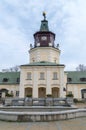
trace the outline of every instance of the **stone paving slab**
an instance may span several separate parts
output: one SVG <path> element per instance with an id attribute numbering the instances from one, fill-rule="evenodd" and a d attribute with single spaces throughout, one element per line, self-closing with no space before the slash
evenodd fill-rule
<path id="1" fill-rule="evenodd" d="M 31 122 L 31 123 L 29 122 L 25 123 L 27 122 L 23 123 L 19 122 L 20 123 L 16 122 L 8 122 L 0 121 L 0 130 L 86 130 L 86 118 L 78 118 L 74 119 L 61 121 L 45 122 Z"/>

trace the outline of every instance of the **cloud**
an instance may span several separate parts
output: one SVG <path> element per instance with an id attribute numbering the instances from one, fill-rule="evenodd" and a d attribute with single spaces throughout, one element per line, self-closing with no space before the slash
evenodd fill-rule
<path id="1" fill-rule="evenodd" d="M 2 62 L 2 66 L 1 68 L 6 65 L 9 64 L 9 66 L 15 64 L 21 64 L 29 62 L 29 57 L 28 53 L 29 45 L 30 43 L 34 43 L 33 34 L 34 33 L 39 30 L 40 26 L 40 22 L 43 18 L 42 16 L 42 12 L 45 11 L 47 12 L 47 18 L 49 21 L 49 26 L 50 30 L 56 33 L 56 44 L 58 43 L 60 44 L 60 48 L 62 52 L 61 55 L 61 63 L 67 64 L 66 65 L 66 69 L 75 69 L 75 66 L 78 66 L 78 64 L 86 64 L 86 57 L 85 59 L 86 53 L 85 55 L 86 45 L 85 43 L 86 39 L 86 9 L 85 4 L 86 6 L 86 1 L 84 0 L 83 1 L 79 0 L 65 0 L 67 1 L 59 0 L 46 0 L 40 0 L 33 0 L 35 1 L 29 0 L 1 0 L 0 3 L 0 51 L 1 49 L 0 61 Z"/>
<path id="2" fill-rule="evenodd" d="M 73 64 L 78 66 L 78 64 L 86 64 L 86 60 L 85 56 L 86 56 L 85 52 L 86 48 L 86 43 L 85 45 L 86 38 L 85 33 L 86 35 L 86 16 L 85 11 L 86 13 L 85 4 L 86 6 L 86 1 L 83 1 L 83 2 L 79 0 L 80 1 L 73 2 L 75 1 L 72 1 L 68 3 L 64 6 L 63 10 L 68 16 L 63 19 L 63 45 L 64 51 L 62 55 L 62 59 L 65 59 L 64 63 L 68 66 L 71 65 L 69 66 L 73 65 Z"/>

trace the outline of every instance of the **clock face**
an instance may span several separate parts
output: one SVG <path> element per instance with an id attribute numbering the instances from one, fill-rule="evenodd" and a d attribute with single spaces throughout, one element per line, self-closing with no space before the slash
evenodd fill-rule
<path id="1" fill-rule="evenodd" d="M 47 40 L 47 37 L 46 36 L 42 36 L 41 39 L 42 40 Z"/>

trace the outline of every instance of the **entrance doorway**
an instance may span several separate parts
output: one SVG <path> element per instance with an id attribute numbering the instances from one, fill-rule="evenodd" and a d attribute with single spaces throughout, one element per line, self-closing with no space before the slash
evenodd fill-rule
<path id="1" fill-rule="evenodd" d="M 25 97 L 32 97 L 32 88 L 28 87 L 29 88 L 25 88 Z"/>
<path id="2" fill-rule="evenodd" d="M 43 98 L 46 97 L 46 88 L 42 87 L 38 88 L 38 96 L 39 98 Z"/>
<path id="3" fill-rule="evenodd" d="M 55 98 L 59 97 L 59 88 L 55 87 L 53 88 L 52 89 L 52 96 Z"/>

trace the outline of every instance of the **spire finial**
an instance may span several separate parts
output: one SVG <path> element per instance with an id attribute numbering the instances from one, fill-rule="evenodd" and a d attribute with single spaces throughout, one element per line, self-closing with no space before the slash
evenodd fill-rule
<path id="1" fill-rule="evenodd" d="M 44 20 L 46 20 L 46 12 L 43 12 Z"/>

